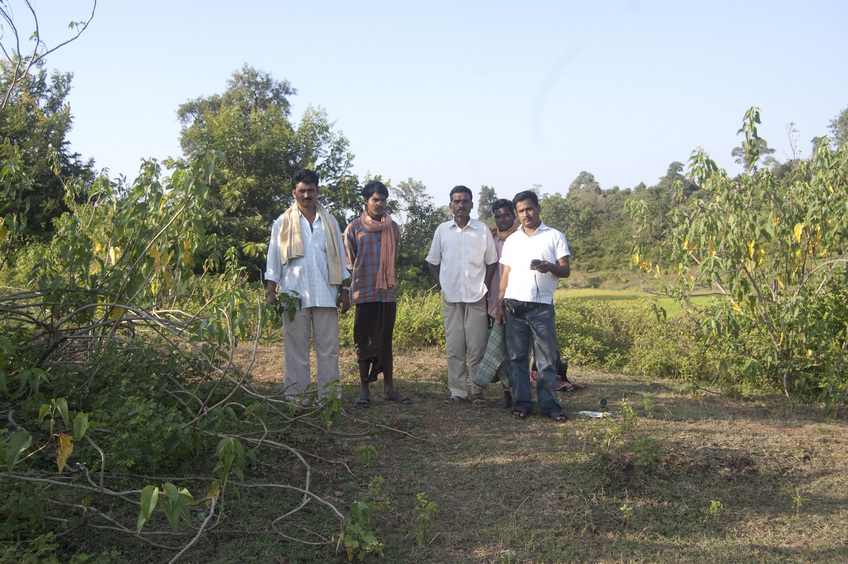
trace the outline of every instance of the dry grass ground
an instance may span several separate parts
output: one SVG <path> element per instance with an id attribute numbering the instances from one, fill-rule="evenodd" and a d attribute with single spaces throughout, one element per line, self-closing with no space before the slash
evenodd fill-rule
<path id="1" fill-rule="evenodd" d="M 382 499 L 392 507 L 376 516 L 374 530 L 384 547 L 384 562 L 521 562 L 848 562 L 848 435 L 844 419 L 828 420 L 817 406 L 789 406 L 781 396 L 745 403 L 720 395 L 680 396 L 675 382 L 648 382 L 621 375 L 571 368 L 569 379 L 588 386 L 578 391 L 559 394 L 571 420 L 560 426 L 535 413 L 525 422 L 509 417 L 509 411 L 495 406 L 501 390 L 491 387 L 486 408 L 445 404 L 445 362 L 441 350 L 399 350 L 396 354 L 397 389 L 415 399 L 411 407 L 383 401 L 375 388 L 371 409 L 354 409 L 356 382 L 353 358 L 348 352 L 341 363 L 345 385 L 342 410 L 329 432 L 307 433 L 288 439 L 324 460 L 313 459 L 315 488 L 345 512 L 376 476 L 383 477 Z M 338 558 L 328 546 L 304 546 L 267 536 L 253 543 L 223 536 L 193 550 L 188 561 L 324 562 Z M 281 344 L 262 344 L 252 372 L 255 384 L 270 391 L 281 388 L 282 361 Z M 423 545 L 417 541 L 417 493 L 438 505 Z M 616 418 L 593 419 L 573 414 L 582 410 L 599 410 L 602 398 Z M 366 444 L 377 448 L 374 460 L 363 459 L 355 449 Z M 337 526 L 317 512 L 312 527 Z M 269 496 L 261 504 L 287 503 L 281 497 Z M 270 473 L 284 472 L 277 462 Z"/>

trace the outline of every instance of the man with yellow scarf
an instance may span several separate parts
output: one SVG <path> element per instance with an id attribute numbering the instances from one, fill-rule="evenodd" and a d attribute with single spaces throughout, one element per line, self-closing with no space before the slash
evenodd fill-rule
<path id="1" fill-rule="evenodd" d="M 277 305 L 277 292 L 296 293 L 302 303 L 293 318 L 283 315 L 285 395 L 293 403 L 304 406 L 310 402 L 306 394 L 310 381 L 310 338 L 314 344 L 317 362 L 317 376 L 318 398 L 323 399 L 339 392 L 332 387 L 339 382 L 339 342 L 338 307 L 344 314 L 350 307 L 348 286 L 350 274 L 345 265 L 342 235 L 338 223 L 317 200 L 319 179 L 314 170 L 300 169 L 292 177 L 292 194 L 295 200 L 291 207 L 278 217 L 272 227 L 265 274 L 267 304 Z"/>

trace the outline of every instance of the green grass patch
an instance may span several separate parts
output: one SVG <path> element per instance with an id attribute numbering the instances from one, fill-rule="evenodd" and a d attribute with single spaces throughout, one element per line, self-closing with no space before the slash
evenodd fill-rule
<path id="1" fill-rule="evenodd" d="M 560 288 L 555 295 L 555 300 L 566 299 L 587 302 L 598 302 L 633 309 L 643 309 L 655 304 L 665 310 L 669 317 L 673 317 L 681 313 L 682 309 L 679 303 L 675 298 L 639 288 L 618 289 L 596 288 Z M 704 292 L 693 296 L 692 303 L 701 306 L 706 305 L 714 298 L 714 294 Z"/>

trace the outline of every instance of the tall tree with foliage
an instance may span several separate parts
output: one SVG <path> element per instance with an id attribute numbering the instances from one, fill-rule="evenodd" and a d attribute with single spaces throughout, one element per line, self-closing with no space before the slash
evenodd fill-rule
<path id="1" fill-rule="evenodd" d="M 839 147 L 848 144 L 848 106 L 845 109 L 832 119 L 829 123 L 829 128 L 833 137 L 833 140 L 837 147 Z"/>
<path id="2" fill-rule="evenodd" d="M 399 256 L 396 270 L 400 281 L 410 287 L 422 289 L 430 285 L 429 271 L 424 263 L 436 228 L 440 223 L 449 220 L 451 215 L 446 206 L 436 206 L 422 182 L 410 178 L 400 182 L 393 190 L 393 198 L 397 203 L 397 213 L 400 229 Z"/>
<path id="3" fill-rule="evenodd" d="M 80 155 L 71 151 L 67 137 L 72 125 L 70 109 L 65 100 L 69 92 L 72 75 L 68 73 L 54 73 L 48 78 L 42 62 L 36 65 L 34 71 L 22 77 L 16 77 L 16 62 L 0 61 L 0 88 L 7 92 L 7 102 L 0 112 L 0 162 L 17 165 L 26 177 L 29 188 L 20 199 L 1 203 L 4 216 L 8 213 L 26 217 L 26 223 L 19 235 L 44 241 L 50 238 L 54 230 L 52 222 L 68 209 L 64 201 L 63 180 L 81 179 L 83 184 L 89 184 L 93 179 L 93 161 L 83 162 Z M 13 82 L 18 85 L 10 91 Z"/>
<path id="4" fill-rule="evenodd" d="M 494 202 L 498 199 L 494 188 L 486 185 L 482 185 L 479 194 L 476 206 L 478 210 L 478 220 L 485 222 L 489 222 L 493 221 L 493 213 L 491 207 Z"/>
<path id="5" fill-rule="evenodd" d="M 95 16 L 96 1 L 92 2 L 91 14 L 83 21 L 70 22 L 68 35 L 54 39 L 42 36 L 38 15 L 31 1 L 18 2 L 0 1 L 0 20 L 2 27 L 0 34 L 0 49 L 4 58 L 0 61 L 0 155 L 2 183 L 0 190 L 0 245 L 7 236 L 47 240 L 53 231 L 52 221 L 68 209 L 63 202 L 62 182 L 58 177 L 90 184 L 93 178 L 92 162 L 82 163 L 79 155 L 70 151 L 66 136 L 70 130 L 72 121 L 65 99 L 69 91 L 71 74 L 53 73 L 48 80 L 44 65 L 44 57 L 78 39 Z"/>
<path id="6" fill-rule="evenodd" d="M 565 233 L 571 250 L 574 268 L 582 271 L 615 269 L 623 267 L 626 263 L 627 248 L 629 247 L 627 223 L 623 211 L 625 197 L 629 192 L 618 190 L 602 190 L 592 174 L 584 171 L 572 183 L 566 198 L 559 194 L 547 195 L 541 198 L 542 220 L 547 224 Z"/>
<path id="7" fill-rule="evenodd" d="M 182 124 L 181 145 L 186 155 L 200 151 L 221 153 L 225 158 L 222 181 L 212 184 L 203 217 L 207 232 L 212 235 L 207 251 L 214 262 L 229 248 L 234 248 L 251 276 L 256 277 L 263 270 L 270 224 L 292 201 L 290 179 L 298 168 L 313 168 L 321 178 L 321 201 L 344 225 L 359 204 L 357 178 L 350 173 L 353 158 L 347 138 L 334 130 L 334 124 L 323 109 L 309 106 L 297 124 L 291 120 L 291 105 L 288 98 L 297 93 L 287 80 L 277 81 L 269 74 L 245 65 L 228 80 L 226 92 L 189 101 L 179 107 L 178 116 Z"/>
<path id="8" fill-rule="evenodd" d="M 756 142 L 756 151 L 757 159 L 753 159 L 754 155 L 746 151 L 745 145 L 737 147 L 731 150 L 731 155 L 738 164 L 743 165 L 748 171 L 754 163 L 762 157 L 764 166 L 774 167 L 780 163 L 771 155 L 776 151 L 769 147 L 767 141 L 759 137 Z"/>
<path id="9" fill-rule="evenodd" d="M 702 190 L 703 198 L 694 198 L 674 212 L 672 228 L 666 233 L 665 248 L 677 264 L 674 290 L 689 310 L 698 309 L 687 299 L 703 284 L 716 289 L 721 297 L 694 316 L 701 321 L 704 340 L 713 344 L 719 376 L 750 386 L 780 386 L 787 396 L 800 395 L 819 399 L 833 406 L 845 403 L 848 381 L 845 376 L 848 365 L 848 214 L 848 146 L 832 149 L 825 138 L 819 141 L 810 160 L 800 161 L 789 172 L 790 182 L 778 182 L 770 168 L 756 169 L 760 144 L 756 126 L 761 122 L 759 108 L 749 109 L 740 132 L 745 134 L 745 151 L 749 171 L 734 180 L 702 151 L 696 151 L 690 159 L 688 178 Z M 632 259 L 638 265 L 649 270 L 653 265 L 645 259 L 643 241 L 638 240 Z"/>

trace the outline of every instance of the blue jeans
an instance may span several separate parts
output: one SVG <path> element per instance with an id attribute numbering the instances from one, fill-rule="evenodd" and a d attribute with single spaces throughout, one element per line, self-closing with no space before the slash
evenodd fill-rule
<path id="1" fill-rule="evenodd" d="M 542 414 L 546 416 L 562 412 L 562 408 L 557 399 L 556 392 L 556 371 L 557 353 L 555 313 L 553 304 L 534 303 L 528 310 L 517 315 L 506 311 L 506 338 L 513 375 L 514 409 L 531 412 L 534 406 L 532 400 L 529 374 L 530 366 L 529 352 L 531 344 L 537 368 L 537 399 Z"/>

